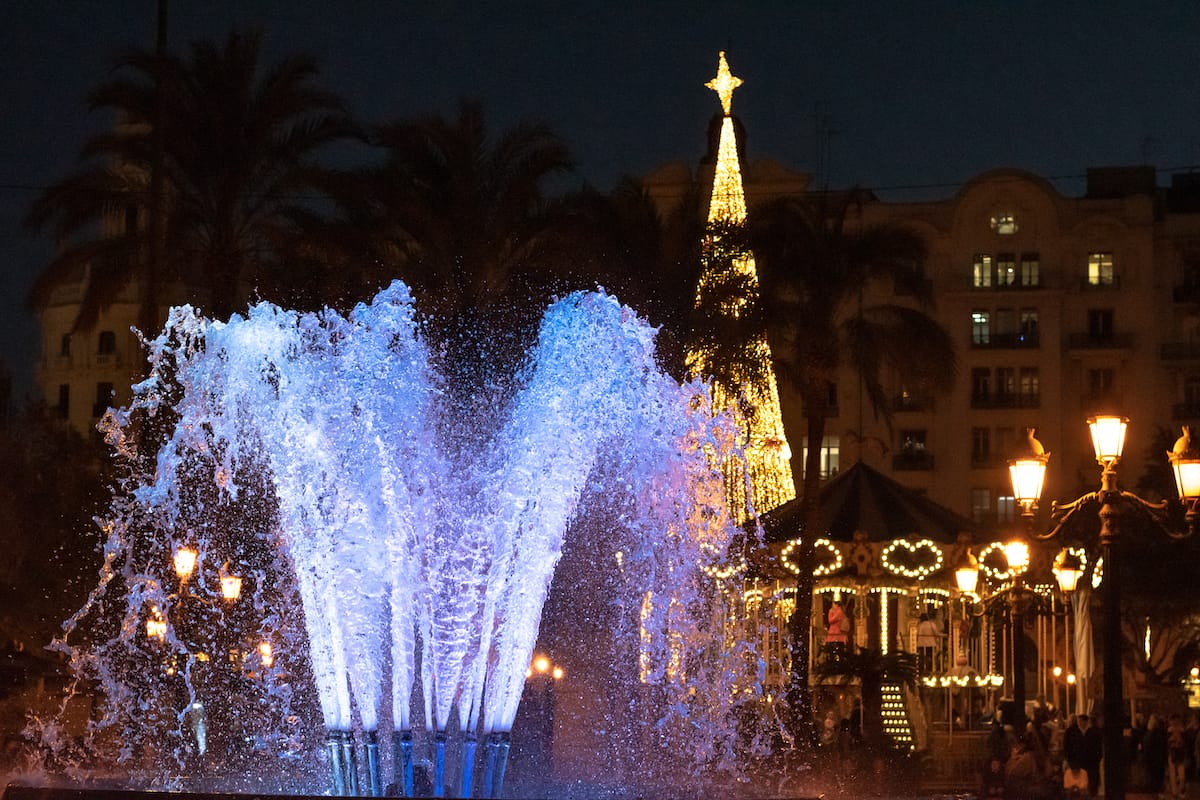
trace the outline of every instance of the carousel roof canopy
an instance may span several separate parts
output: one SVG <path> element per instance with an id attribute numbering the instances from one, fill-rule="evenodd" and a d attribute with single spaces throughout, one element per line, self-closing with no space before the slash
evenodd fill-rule
<path id="1" fill-rule="evenodd" d="M 870 541 L 890 541 L 916 535 L 943 543 L 954 543 L 961 532 L 975 533 L 978 526 L 969 519 L 936 502 L 919 492 L 903 485 L 862 462 L 858 462 L 826 483 L 820 493 L 822 516 L 825 523 L 824 537 L 834 541 L 852 541 L 856 531 L 865 531 Z M 762 515 L 767 541 L 786 541 L 796 537 L 801 523 L 800 497 Z"/>

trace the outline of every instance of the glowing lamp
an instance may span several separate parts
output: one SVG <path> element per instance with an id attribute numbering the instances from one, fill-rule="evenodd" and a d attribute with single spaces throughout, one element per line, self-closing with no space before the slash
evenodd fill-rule
<path id="1" fill-rule="evenodd" d="M 177 549 L 174 554 L 173 559 L 173 564 L 176 574 L 181 581 L 185 581 L 191 576 L 195 569 L 198 557 L 197 551 L 193 548 L 184 546 Z"/>
<path id="2" fill-rule="evenodd" d="M 1068 685 L 1074 685 L 1077 679 L 1075 673 L 1069 673 L 1066 678 Z"/>
<path id="3" fill-rule="evenodd" d="M 540 673 L 546 673 L 550 668 L 550 662 L 548 658 L 544 656 L 538 656 L 534 661 L 533 668 Z"/>
<path id="4" fill-rule="evenodd" d="M 1042 493 L 1049 454 L 1045 452 L 1043 445 L 1035 437 L 1035 428 L 1026 429 L 1027 438 L 1023 450 L 1013 459 L 1009 461 L 1010 478 L 1015 499 L 1022 509 L 1022 516 L 1032 519 L 1032 509 L 1038 502 Z"/>
<path id="5" fill-rule="evenodd" d="M 1111 415 L 1097 415 L 1088 419 L 1087 423 L 1090 430 L 1097 461 L 1103 465 L 1115 464 L 1120 458 L 1123 450 L 1127 426 L 1129 421 L 1127 417 Z"/>
<path id="6" fill-rule="evenodd" d="M 1024 572 L 1028 566 L 1030 558 L 1029 546 L 1026 542 L 1019 540 L 1012 540 L 1004 545 L 1004 550 L 1009 566 L 1010 571 L 1014 573 Z"/>
<path id="7" fill-rule="evenodd" d="M 1083 573 L 1083 566 L 1078 556 L 1064 549 L 1057 557 L 1053 566 L 1053 571 L 1060 588 L 1065 593 L 1071 593 L 1077 588 L 1077 584 Z"/>
<path id="8" fill-rule="evenodd" d="M 146 620 L 146 633 L 149 638 L 156 638 L 161 639 L 165 638 L 167 626 L 165 620 L 155 618 L 151 618 Z"/>
<path id="9" fill-rule="evenodd" d="M 1200 498 L 1200 451 L 1193 445 L 1190 428 L 1185 426 L 1182 435 L 1176 442 L 1171 452 L 1167 454 L 1171 465 L 1180 499 L 1191 509 Z"/>
<path id="10" fill-rule="evenodd" d="M 560 680 L 564 677 L 564 672 L 562 668 L 555 666 L 552 671 L 552 675 L 555 680 Z"/>
<path id="11" fill-rule="evenodd" d="M 1062 676 L 1063 671 L 1061 666 L 1055 665 L 1052 671 L 1055 678 L 1058 678 Z"/>
<path id="12" fill-rule="evenodd" d="M 980 567 L 978 561 L 967 548 L 954 572 L 956 584 L 960 592 L 964 594 L 973 594 L 977 589 Z"/>
<path id="13" fill-rule="evenodd" d="M 264 668 L 269 668 L 273 666 L 273 652 L 271 644 L 265 641 L 259 644 L 257 649 L 259 654 L 261 662 Z"/>
<path id="14" fill-rule="evenodd" d="M 242 586 L 242 578 L 234 575 L 225 574 L 220 577 L 221 591 L 224 599 L 231 602 L 235 601 L 239 598 Z"/>

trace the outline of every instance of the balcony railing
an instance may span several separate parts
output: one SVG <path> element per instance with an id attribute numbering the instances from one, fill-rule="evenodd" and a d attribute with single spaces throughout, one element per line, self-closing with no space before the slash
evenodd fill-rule
<path id="1" fill-rule="evenodd" d="M 1134 338 L 1132 333 L 1095 334 L 1091 333 L 1074 333 L 1068 335 L 1068 348 L 1075 350 L 1111 349 L 1126 349 L 1132 347 Z"/>
<path id="2" fill-rule="evenodd" d="M 1005 393 L 984 394 L 976 393 L 971 396 L 971 407 L 977 409 L 999 409 L 1040 408 L 1040 394 L 1027 394 Z"/>
<path id="3" fill-rule="evenodd" d="M 908 393 L 903 393 L 893 397 L 891 401 L 891 410 L 896 411 L 920 412 L 931 410 L 933 403 L 931 397 L 927 396 Z"/>
<path id="4" fill-rule="evenodd" d="M 1121 288 L 1121 275 L 1114 275 L 1107 281 L 1102 281 L 1096 282 L 1085 276 L 1080 279 L 1079 284 L 1081 291 L 1089 292 L 1093 291 L 1116 290 Z"/>
<path id="5" fill-rule="evenodd" d="M 934 469 L 934 456 L 926 450 L 909 450 L 898 453 L 893 457 L 892 470 L 901 471 L 928 471 Z"/>
<path id="6" fill-rule="evenodd" d="M 1166 342 L 1161 345 L 1160 355 L 1163 360 L 1181 360 L 1200 359 L 1200 342 Z"/>
<path id="7" fill-rule="evenodd" d="M 1040 336 L 1038 332 L 1029 332 L 1025 333 L 992 333 L 985 342 L 972 338 L 972 349 L 1032 349 L 1040 346 Z"/>

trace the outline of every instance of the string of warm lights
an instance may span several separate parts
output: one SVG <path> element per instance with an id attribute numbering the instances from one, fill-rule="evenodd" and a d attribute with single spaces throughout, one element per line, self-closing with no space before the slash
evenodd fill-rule
<path id="1" fill-rule="evenodd" d="M 972 674 L 970 675 L 929 675 L 922 678 L 922 685 L 933 688 L 1000 688 L 1004 682 L 1004 676 L 997 674 L 986 674 L 978 675 Z"/>
<path id="2" fill-rule="evenodd" d="M 923 539 L 913 542 L 906 540 L 895 540 L 882 550 L 881 557 L 881 565 L 890 572 L 907 578 L 922 580 L 941 569 L 944 563 L 944 555 L 940 547 L 930 539 Z M 894 560 L 892 556 L 898 549 L 902 549 L 915 558 L 921 558 L 924 563 L 919 563 L 914 566 L 907 566 Z"/>
<path id="3" fill-rule="evenodd" d="M 818 558 L 823 553 L 829 556 L 823 563 L 819 563 L 813 571 L 813 575 L 817 577 L 828 576 L 841 570 L 844 565 L 843 555 L 830 539 L 821 538 L 814 541 L 814 549 L 818 554 Z M 784 567 L 794 574 L 800 574 L 800 566 L 790 560 L 790 555 L 802 540 L 797 538 L 789 541 L 780 553 L 780 560 Z"/>
<path id="4" fill-rule="evenodd" d="M 740 525 L 748 519 L 751 509 L 762 514 L 794 498 L 795 492 L 790 463 L 791 453 L 784 431 L 776 378 L 770 366 L 771 352 L 765 339 L 759 338 L 746 344 L 748 355 L 768 366 L 762 381 L 742 381 L 735 395 L 714 384 L 711 391 L 713 414 L 731 413 L 738 422 L 744 441 L 744 452 L 740 458 L 727 458 L 721 466 L 724 473 L 728 508 L 735 523 Z M 720 54 L 717 76 L 705 85 L 718 94 L 724 112 L 708 218 L 710 228 L 742 224 L 746 219 L 746 205 L 731 111 L 732 91 L 743 83 L 731 74 L 723 50 Z M 757 267 L 751 254 L 739 254 L 727 265 L 720 261 L 707 262 L 697 288 L 697 304 L 707 287 L 720 279 L 720 269 L 732 269 L 735 274 L 749 279 L 750 292 L 757 288 Z M 702 352 L 688 352 L 687 368 L 692 375 L 707 375 L 712 371 Z M 728 312 L 739 313 L 736 306 Z M 739 306 L 749 301 L 746 297 Z"/>

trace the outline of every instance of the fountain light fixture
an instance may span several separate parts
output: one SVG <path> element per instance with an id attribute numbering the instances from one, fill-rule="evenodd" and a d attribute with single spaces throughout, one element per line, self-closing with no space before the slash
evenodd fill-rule
<path id="1" fill-rule="evenodd" d="M 175 550 L 173 557 L 173 564 L 175 573 L 181 582 L 186 582 L 194 572 L 198 558 L 198 553 L 196 549 L 190 546 L 181 546 Z"/>
<path id="2" fill-rule="evenodd" d="M 235 602 L 240 596 L 242 584 L 242 578 L 234 575 L 224 575 L 220 579 L 222 595 L 226 601 Z"/>

